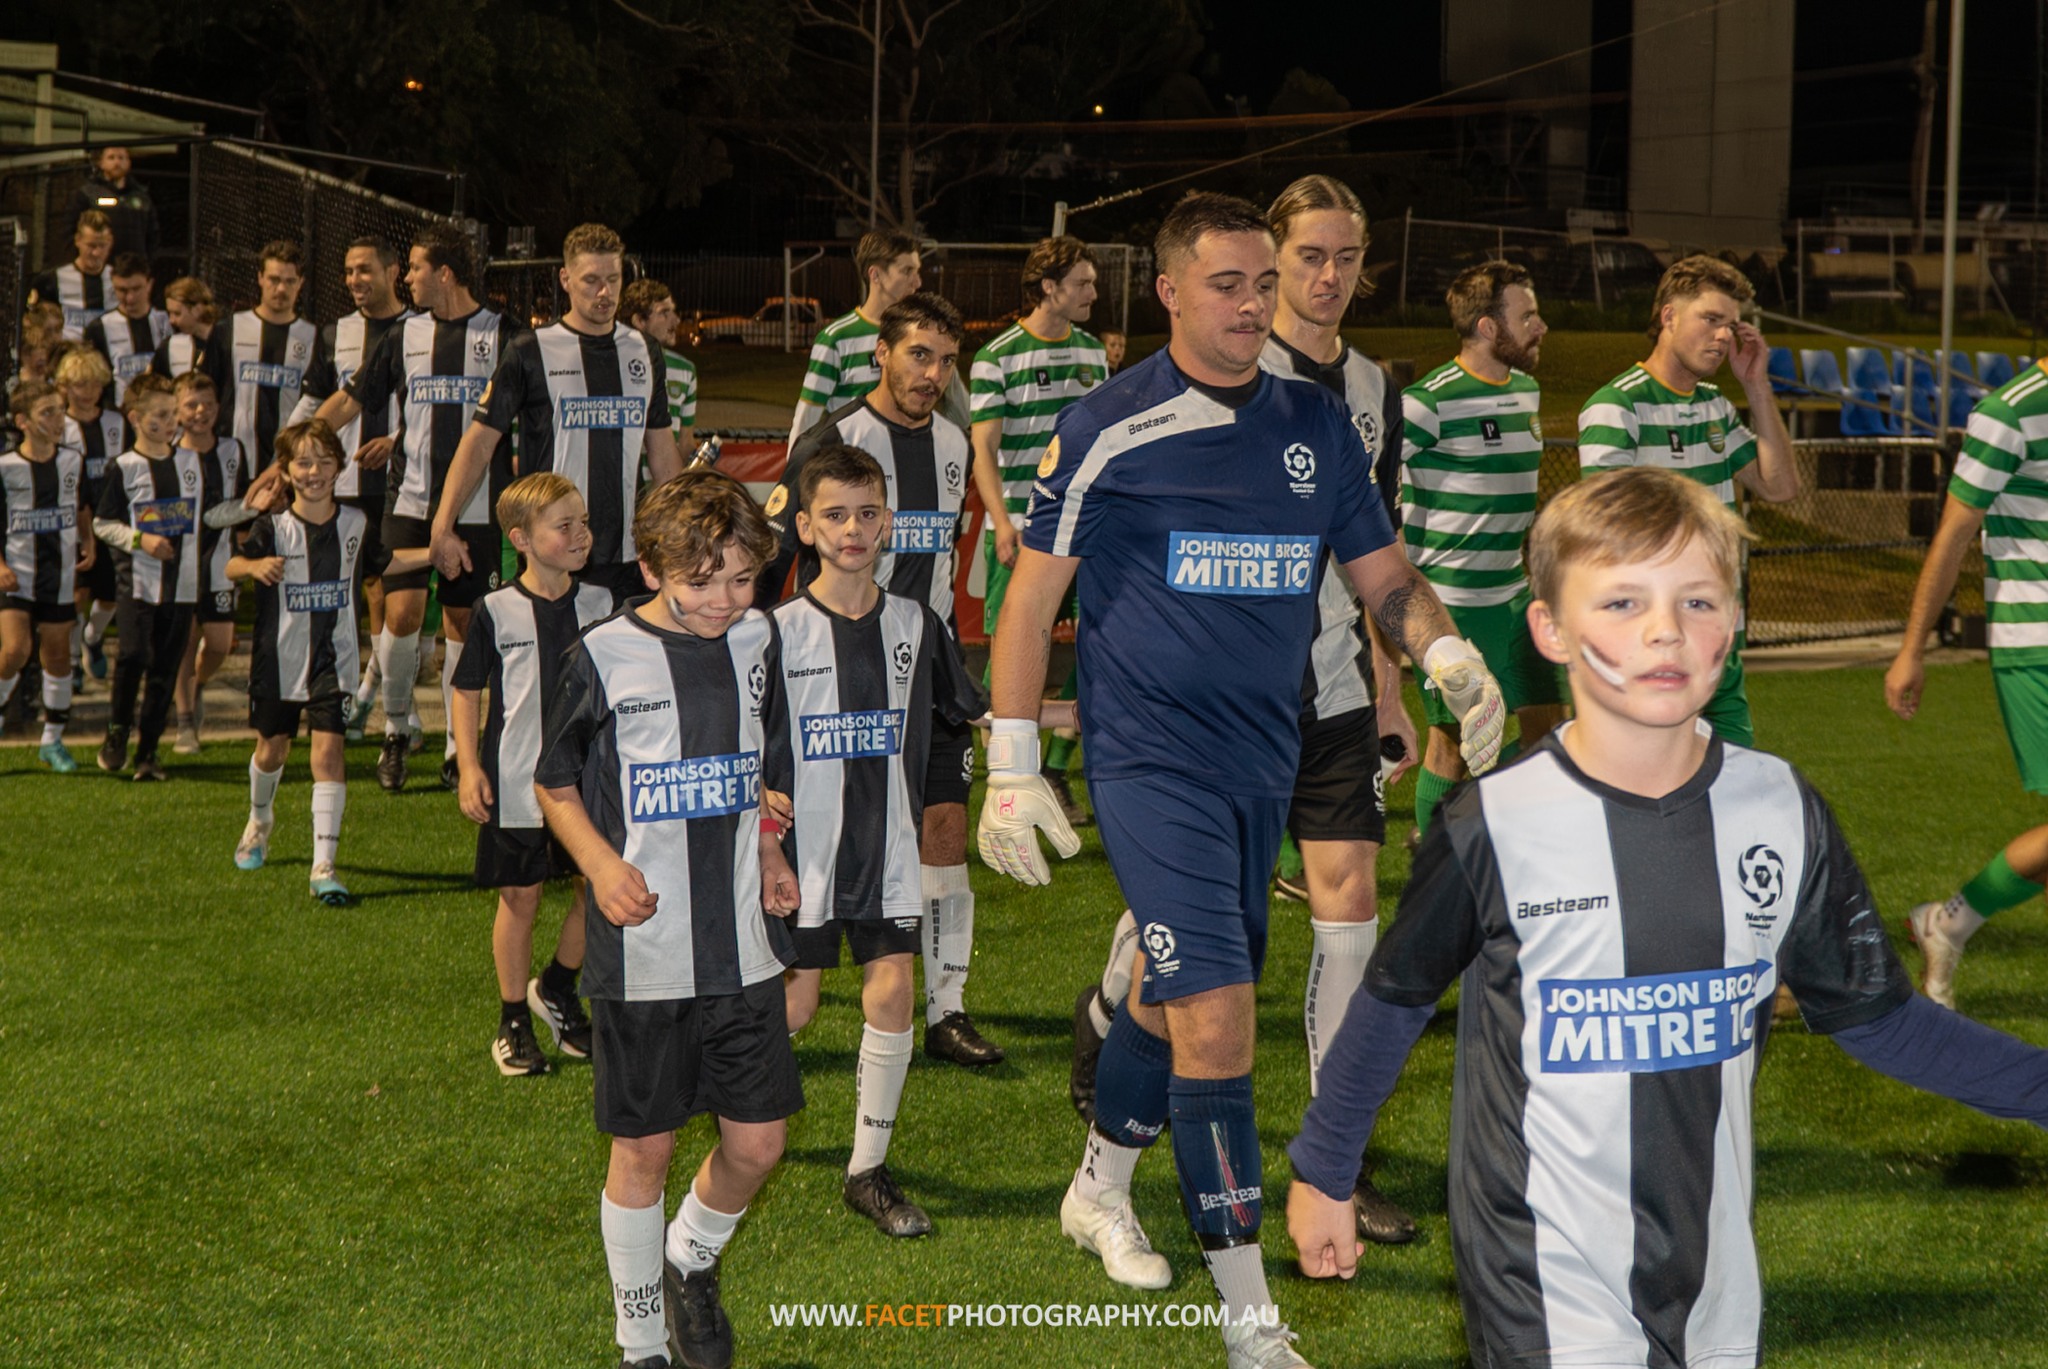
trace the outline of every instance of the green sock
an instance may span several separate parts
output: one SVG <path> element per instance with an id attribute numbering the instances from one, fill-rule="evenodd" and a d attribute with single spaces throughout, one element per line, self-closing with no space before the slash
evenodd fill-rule
<path id="1" fill-rule="evenodd" d="M 1999 912 L 2025 902 L 2043 892 L 2044 885 L 2028 879 L 2014 871 L 2002 849 L 1981 871 L 1963 886 L 1960 892 L 1965 902 L 1982 917 L 1989 918 Z"/>
<path id="2" fill-rule="evenodd" d="M 1291 834 L 1284 832 L 1277 864 L 1277 874 L 1282 878 L 1298 882 L 1304 874 L 1304 863 L 1298 848 Z"/>
<path id="3" fill-rule="evenodd" d="M 1419 768 L 1415 797 L 1415 817 L 1418 832 L 1426 832 L 1439 802 L 1458 781 L 1438 775 L 1424 766 Z"/>
<path id="4" fill-rule="evenodd" d="M 1041 770 L 1047 772 L 1065 772 L 1068 768 L 1076 743 L 1074 739 L 1055 735 L 1050 738 L 1045 750 Z"/>

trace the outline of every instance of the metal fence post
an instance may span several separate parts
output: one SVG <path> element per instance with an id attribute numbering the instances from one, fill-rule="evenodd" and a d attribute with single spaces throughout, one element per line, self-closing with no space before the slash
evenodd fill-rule
<path id="1" fill-rule="evenodd" d="M 1406 291 L 1408 280 L 1408 264 L 1410 245 L 1410 235 L 1412 228 L 1412 206 L 1404 210 L 1404 224 L 1402 253 L 1397 305 L 1404 317 L 1406 309 Z"/>
<path id="2" fill-rule="evenodd" d="M 1797 301 L 1796 313 L 1803 319 L 1806 315 L 1806 254 L 1804 246 L 1804 221 L 1800 220 L 1795 222 L 1795 270 Z"/>
<path id="3" fill-rule="evenodd" d="M 1589 239 L 1589 251 L 1591 255 L 1593 292 L 1596 309 L 1604 309 L 1603 295 L 1600 277 L 1600 266 L 1597 239 Z"/>

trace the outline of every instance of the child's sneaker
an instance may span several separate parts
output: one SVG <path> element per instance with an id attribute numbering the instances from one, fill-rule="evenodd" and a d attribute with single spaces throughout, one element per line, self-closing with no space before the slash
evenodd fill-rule
<path id="1" fill-rule="evenodd" d="M 52 742 L 41 745 L 38 752 L 38 760 L 57 774 L 74 774 L 78 768 L 76 760 L 61 742 Z"/>
<path id="2" fill-rule="evenodd" d="M 137 782 L 159 782 L 166 779 L 166 774 L 156 755 L 152 753 L 145 756 L 137 756 L 132 779 Z"/>
<path id="3" fill-rule="evenodd" d="M 267 846 L 274 825 L 272 821 L 262 821 L 252 816 L 248 821 L 234 854 L 234 861 L 238 869 L 250 871 L 262 868 L 267 858 Z"/>
<path id="4" fill-rule="evenodd" d="M 314 866 L 310 874 L 310 890 L 313 897 L 329 907 L 346 907 L 353 903 L 353 897 L 346 888 L 335 879 L 333 865 Z"/>
<path id="5" fill-rule="evenodd" d="M 537 1076 L 548 1073 L 552 1066 L 538 1046 L 529 1019 L 517 1019 L 503 1024 L 493 1044 L 492 1054 L 500 1073 L 509 1077 Z"/>
<path id="6" fill-rule="evenodd" d="M 188 756 L 201 754 L 201 744 L 197 727 L 193 719 L 189 716 L 178 720 L 176 740 L 173 749 L 176 754 Z"/>
<path id="7" fill-rule="evenodd" d="M 110 729 L 97 754 L 97 764 L 104 772 L 117 773 L 126 767 L 128 760 L 128 730 L 122 726 Z"/>
<path id="8" fill-rule="evenodd" d="M 526 999 L 530 1010 L 548 1025 L 559 1051 L 578 1059 L 587 1059 L 590 1055 L 592 1025 L 580 999 L 574 992 L 563 998 L 556 998 L 546 992 L 539 977 L 528 980 Z"/>

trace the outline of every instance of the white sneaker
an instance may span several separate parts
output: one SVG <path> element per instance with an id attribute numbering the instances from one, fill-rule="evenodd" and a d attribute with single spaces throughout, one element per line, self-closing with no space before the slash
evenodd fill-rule
<path id="1" fill-rule="evenodd" d="M 235 864 L 240 870 L 251 871 L 262 868 L 267 858 L 267 848 L 274 822 L 262 821 L 252 816 L 249 820 L 235 851 Z"/>
<path id="2" fill-rule="evenodd" d="M 407 724 L 409 734 L 408 747 L 408 754 L 418 754 L 425 746 L 425 735 L 421 718 L 416 709 L 408 713 Z"/>
<path id="3" fill-rule="evenodd" d="M 1109 1277 L 1115 1282 L 1140 1289 L 1164 1289 L 1173 1277 L 1167 1260 L 1153 1250 L 1134 1213 L 1128 1194 L 1110 1190 L 1111 1203 L 1097 1203 L 1080 1197 L 1071 1181 L 1061 1203 L 1061 1231 L 1081 1248 L 1099 1256 Z"/>
<path id="4" fill-rule="evenodd" d="M 1924 957 L 1922 991 L 1927 997 L 1945 1007 L 1954 1010 L 1953 976 L 1967 941 L 1986 920 L 1968 907 L 1952 917 L 1945 915 L 1945 903 L 1926 903 L 1914 907 L 1908 914 L 1908 928 Z"/>
<path id="5" fill-rule="evenodd" d="M 1228 1356 L 1228 1369 L 1313 1369 L 1304 1358 L 1292 1348 L 1299 1336 L 1282 1323 L 1267 1323 L 1253 1319 L 1225 1326 L 1222 1333 Z"/>
<path id="6" fill-rule="evenodd" d="M 175 754 L 190 756 L 200 754 L 202 749 L 199 734 L 194 723 L 187 722 L 178 724 L 176 739 L 172 747 Z"/>

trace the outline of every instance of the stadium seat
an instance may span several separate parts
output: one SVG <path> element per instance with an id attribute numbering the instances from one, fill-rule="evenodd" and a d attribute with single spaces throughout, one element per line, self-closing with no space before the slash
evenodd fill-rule
<path id="1" fill-rule="evenodd" d="M 1828 349 L 1808 349 L 1799 353 L 1808 391 L 1822 395 L 1839 396 L 1847 392 L 1835 353 Z"/>
<path id="2" fill-rule="evenodd" d="M 1917 383 L 1912 387 L 1909 398 L 1899 390 L 1894 391 L 1894 409 L 1902 408 L 1900 401 L 1905 397 L 1911 415 L 1915 422 L 1906 428 L 1914 435 L 1923 435 L 1935 431 L 1937 424 L 1937 411 L 1938 391 L 1926 385 Z"/>
<path id="3" fill-rule="evenodd" d="M 2012 358 L 2000 352 L 1978 352 L 1976 356 L 1977 375 L 1984 386 L 1995 389 L 2009 382 L 2017 374 Z"/>
<path id="4" fill-rule="evenodd" d="M 1902 430 L 1901 420 L 1892 409 L 1892 391 L 1887 388 L 1874 390 L 1859 389 L 1849 398 L 1863 403 L 1844 402 L 1841 418 L 1841 432 L 1844 437 L 1878 437 L 1899 435 Z"/>
<path id="5" fill-rule="evenodd" d="M 1977 377 L 1971 354 L 1958 351 L 1943 352 L 1938 350 L 1934 354 L 1935 366 L 1949 368 L 1966 376 L 1973 382 Z"/>
<path id="6" fill-rule="evenodd" d="M 1803 392 L 1796 361 L 1790 348 L 1778 346 L 1769 348 L 1768 361 L 1768 376 L 1775 394 L 1799 393 Z"/>
<path id="7" fill-rule="evenodd" d="M 1987 392 L 1980 387 L 1957 384 L 1950 390 L 1949 425 L 1953 428 L 1967 427 L 1972 410 Z"/>
<path id="8" fill-rule="evenodd" d="M 1857 392 L 1888 390 L 1892 382 L 1889 377 L 1887 363 L 1882 350 L 1878 348 L 1852 346 L 1847 349 L 1848 384 Z"/>

